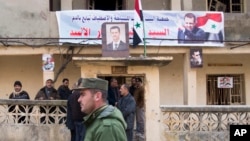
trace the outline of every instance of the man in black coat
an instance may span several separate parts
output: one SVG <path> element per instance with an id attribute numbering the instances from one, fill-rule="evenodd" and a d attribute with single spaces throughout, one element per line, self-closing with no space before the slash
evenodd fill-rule
<path id="1" fill-rule="evenodd" d="M 108 89 L 108 96 L 107 100 L 108 98 L 108 103 L 111 105 L 116 106 L 118 101 L 120 97 L 120 94 L 118 86 L 118 82 L 116 78 L 111 78 L 110 83 L 110 85 Z"/>
<path id="2" fill-rule="evenodd" d="M 67 114 L 66 125 L 71 132 L 71 141 L 83 141 L 82 139 L 84 138 L 86 129 L 83 123 L 83 118 L 86 114 L 82 112 L 81 113 L 81 108 L 79 102 L 78 104 L 78 99 L 80 96 L 80 95 L 79 91 L 73 91 L 73 93 L 69 96 L 67 104 Z"/>
<path id="3" fill-rule="evenodd" d="M 64 78 L 62 82 L 63 84 L 59 86 L 57 90 L 59 94 L 61 99 L 64 100 L 68 100 L 69 95 L 72 93 L 72 92 L 69 87 L 69 79 L 68 78 Z"/>
<path id="4" fill-rule="evenodd" d="M 133 141 L 133 133 L 134 123 L 135 115 L 136 103 L 134 98 L 129 92 L 129 85 L 125 84 L 123 84 L 120 89 L 121 95 L 122 96 L 117 105 L 118 109 L 122 112 L 125 122 L 126 120 L 127 126 L 126 133 L 127 137 L 127 141 Z"/>

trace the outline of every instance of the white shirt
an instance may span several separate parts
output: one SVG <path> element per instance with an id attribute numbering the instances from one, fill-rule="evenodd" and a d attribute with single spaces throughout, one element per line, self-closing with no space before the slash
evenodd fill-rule
<path id="1" fill-rule="evenodd" d="M 116 42 L 113 42 L 113 50 L 117 50 L 117 49 L 119 45 L 120 41 Z"/>

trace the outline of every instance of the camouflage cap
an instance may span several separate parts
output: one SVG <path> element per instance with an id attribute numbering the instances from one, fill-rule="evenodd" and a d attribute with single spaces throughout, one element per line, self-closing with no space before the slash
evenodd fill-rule
<path id="1" fill-rule="evenodd" d="M 75 88 L 74 88 L 75 90 L 88 89 L 99 89 L 107 91 L 108 89 L 108 81 L 104 80 L 105 79 L 95 78 L 80 78 L 79 82 L 81 83 Z"/>

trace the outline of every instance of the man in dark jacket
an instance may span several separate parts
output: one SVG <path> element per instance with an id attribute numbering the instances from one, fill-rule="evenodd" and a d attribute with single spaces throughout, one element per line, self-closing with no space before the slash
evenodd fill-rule
<path id="1" fill-rule="evenodd" d="M 121 113 L 118 109 L 106 103 L 108 86 L 108 81 L 102 79 L 96 78 L 82 78 L 82 80 L 80 84 L 76 89 L 80 90 L 80 96 L 78 100 L 78 103 L 79 101 L 81 107 L 81 111 L 87 114 L 84 118 L 84 123 L 86 127 L 86 132 L 84 141 L 127 141 L 125 130 L 127 126 Z"/>
<path id="2" fill-rule="evenodd" d="M 83 122 L 83 118 L 86 114 L 82 112 L 81 113 L 81 108 L 79 102 L 78 104 L 78 99 L 80 96 L 80 92 L 78 90 L 74 90 L 70 96 L 69 96 L 67 104 L 67 113 L 66 126 L 70 129 L 71 133 L 71 141 L 82 141 L 84 139 L 86 130 L 84 125 Z M 78 85 L 77 83 L 76 86 Z"/>
<path id="3" fill-rule="evenodd" d="M 125 122 L 126 120 L 127 126 L 126 133 L 127 137 L 127 141 L 133 141 L 133 131 L 134 125 L 135 113 L 136 105 L 134 97 L 129 93 L 129 85 L 125 84 L 123 84 L 120 89 L 121 95 L 122 96 L 117 105 L 118 109 L 122 112 Z"/>
<path id="4" fill-rule="evenodd" d="M 110 105 L 115 106 L 116 106 L 118 101 L 119 101 L 120 95 L 119 89 L 118 86 L 118 82 L 116 78 L 111 78 L 110 83 L 110 85 L 108 89 L 108 101 Z"/>
<path id="5" fill-rule="evenodd" d="M 35 97 L 35 100 L 56 100 L 60 99 L 60 97 L 57 91 L 53 86 L 54 83 L 52 79 L 48 79 L 47 81 L 46 79 L 46 86 L 45 86 L 40 89 Z M 48 118 L 50 119 L 46 120 L 46 117 L 41 117 L 40 122 L 43 123 L 55 123 L 55 122 L 54 118 L 49 116 Z M 48 112 L 53 113 L 56 109 L 56 107 L 55 106 L 51 106 L 50 111 Z M 46 113 L 46 112 L 43 107 L 40 107 L 40 112 L 42 113 Z"/>
<path id="6" fill-rule="evenodd" d="M 129 89 L 129 93 L 133 96 L 134 96 L 134 92 L 136 88 L 136 77 L 132 77 L 131 80 L 131 85 Z"/>
<path id="7" fill-rule="evenodd" d="M 146 130 L 144 129 L 145 123 L 145 89 L 143 85 L 142 80 L 140 77 L 137 77 L 136 80 L 137 87 L 134 93 L 134 96 L 136 104 L 136 136 L 143 139 L 145 138 L 144 131 Z"/>
<path id="8" fill-rule="evenodd" d="M 57 91 L 53 86 L 54 83 L 52 79 L 48 79 L 47 81 L 46 79 L 46 86 L 42 87 L 38 92 L 35 98 L 35 100 L 53 100 L 60 99 L 60 97 Z"/>
<path id="9" fill-rule="evenodd" d="M 63 84 L 59 86 L 57 90 L 59 94 L 61 99 L 64 100 L 68 100 L 68 98 L 71 94 L 72 92 L 69 88 L 69 79 L 68 78 L 64 78 L 62 82 Z"/>
<path id="10" fill-rule="evenodd" d="M 196 26 L 196 16 L 192 13 L 186 13 L 184 17 L 184 25 L 179 27 L 178 36 L 178 43 L 204 43 L 204 42 L 206 39 L 206 33 L 201 29 L 197 27 Z"/>
<path id="11" fill-rule="evenodd" d="M 10 94 L 9 99 L 30 99 L 29 95 L 26 91 L 22 90 L 22 83 L 19 81 L 15 81 L 14 84 L 14 91 Z M 22 116 L 18 115 L 18 116 L 15 115 L 13 116 L 16 122 L 17 121 L 19 123 L 28 123 L 29 118 L 28 115 L 26 119 L 26 116 Z M 18 113 L 26 113 L 25 108 L 22 106 L 18 106 Z M 10 105 L 9 108 L 9 112 L 15 113 L 15 106 L 17 105 L 13 104 L 15 105 Z M 32 107 L 28 106 L 28 112 L 30 113 L 32 111 Z"/>

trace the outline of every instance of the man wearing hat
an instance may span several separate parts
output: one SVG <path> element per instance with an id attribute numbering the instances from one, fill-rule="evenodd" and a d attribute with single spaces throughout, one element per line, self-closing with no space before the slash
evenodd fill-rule
<path id="1" fill-rule="evenodd" d="M 127 126 L 120 111 L 116 108 L 112 106 L 107 104 L 107 99 L 108 81 L 102 79 L 96 78 L 81 78 L 81 82 L 78 87 L 74 89 L 80 91 L 80 96 L 78 100 L 78 103 L 79 101 L 81 107 L 81 111 L 87 114 L 84 118 L 84 123 L 87 129 L 86 132 L 85 136 L 84 141 L 127 141 L 125 130 Z"/>
<path id="2" fill-rule="evenodd" d="M 30 99 L 29 95 L 26 91 L 22 90 L 22 83 L 19 81 L 15 81 L 14 84 L 14 91 L 10 94 L 9 99 Z"/>
<path id="3" fill-rule="evenodd" d="M 15 81 L 14 84 L 14 91 L 10 94 L 9 99 L 30 99 L 29 95 L 26 91 L 22 90 L 22 85 L 21 81 Z M 15 109 L 16 105 L 14 104 L 9 106 L 9 111 L 10 113 L 14 113 L 13 117 L 14 117 L 15 122 L 22 123 L 27 123 L 29 119 L 28 119 L 29 117 L 19 115 L 14 115 L 16 114 Z M 22 106 L 18 106 L 18 113 L 20 113 L 25 114 L 26 112 L 24 107 Z M 33 111 L 32 110 L 32 108 L 29 108 L 29 112 Z"/>

